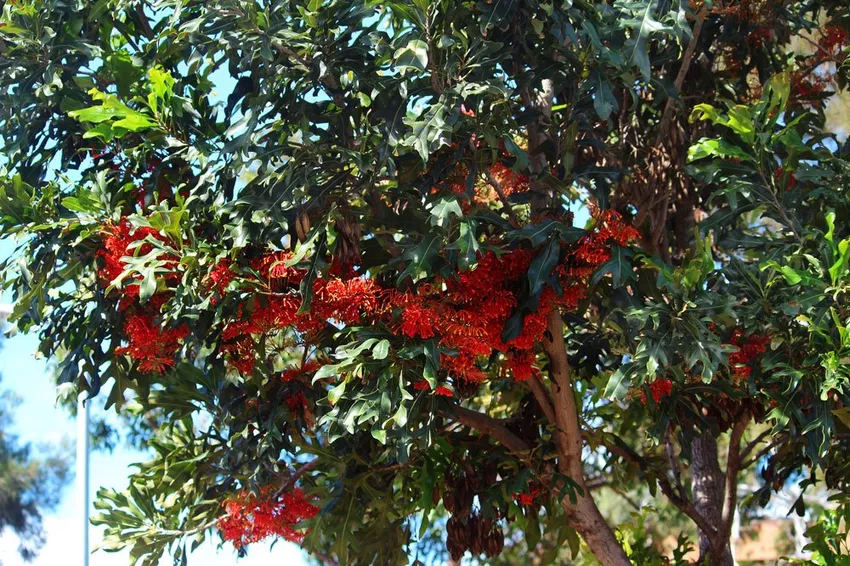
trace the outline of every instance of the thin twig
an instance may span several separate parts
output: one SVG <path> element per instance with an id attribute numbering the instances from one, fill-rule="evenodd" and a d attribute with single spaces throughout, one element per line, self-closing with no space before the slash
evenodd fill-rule
<path id="1" fill-rule="evenodd" d="M 747 469 L 777 446 L 787 440 L 788 435 L 784 433 L 776 437 L 774 441 L 770 443 L 756 454 L 749 460 L 746 461 L 741 464 L 741 469 Z"/>
<path id="2" fill-rule="evenodd" d="M 496 192 L 500 199 L 512 223 L 515 227 L 520 226 L 519 221 L 505 192 L 498 180 L 494 176 L 490 167 L 485 168 L 485 176 L 488 182 Z"/>
<path id="3" fill-rule="evenodd" d="M 770 427 L 761 433 L 742 450 L 740 457 L 742 462 L 745 462 L 754 449 L 759 444 L 768 436 L 772 433 L 772 429 Z"/>
<path id="4" fill-rule="evenodd" d="M 712 536 L 716 535 L 718 531 L 716 526 L 708 522 L 696 509 L 690 501 L 676 493 L 669 481 L 663 474 L 655 474 L 656 479 L 660 488 L 665 495 L 677 508 L 694 521 L 698 528 L 704 532 L 708 533 Z M 615 443 L 603 441 L 603 445 L 612 453 L 638 466 L 641 472 L 645 474 L 646 470 L 653 469 L 647 460 L 626 446 Z"/>
<path id="5" fill-rule="evenodd" d="M 303 475 L 316 467 L 320 460 L 317 458 L 300 467 L 300 468 L 291 475 L 286 478 L 284 482 L 274 495 L 273 499 L 277 499 L 281 494 L 291 489 L 299 479 Z"/>

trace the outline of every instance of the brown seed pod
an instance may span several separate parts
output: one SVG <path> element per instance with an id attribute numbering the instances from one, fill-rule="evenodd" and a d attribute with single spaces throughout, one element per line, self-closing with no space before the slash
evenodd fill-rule
<path id="1" fill-rule="evenodd" d="M 306 241 L 308 235 L 311 227 L 309 216 L 304 211 L 300 211 L 296 217 L 295 224 L 295 229 L 296 235 L 299 241 L 302 242 Z"/>
<path id="2" fill-rule="evenodd" d="M 495 464 L 489 461 L 484 468 L 484 482 L 487 487 L 492 486 L 496 483 L 498 474 L 498 470 Z"/>

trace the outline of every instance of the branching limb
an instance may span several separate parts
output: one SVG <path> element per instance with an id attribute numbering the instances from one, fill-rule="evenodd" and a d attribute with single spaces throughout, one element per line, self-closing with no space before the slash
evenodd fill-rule
<path id="1" fill-rule="evenodd" d="M 681 92 L 683 84 L 689 70 L 708 10 L 706 2 L 699 12 L 692 32 L 692 36 L 685 51 L 679 71 L 674 81 L 675 91 L 677 93 Z M 658 146 L 666 140 L 674 113 L 675 107 L 674 99 L 672 97 L 667 100 L 662 116 L 656 140 L 655 146 Z"/>
<path id="2" fill-rule="evenodd" d="M 765 438 L 771 434 L 772 430 L 770 427 L 757 436 L 754 440 L 747 444 L 745 448 L 741 451 L 740 458 L 742 462 L 746 462 L 748 458 L 752 452 Z M 743 470 L 748 466 L 742 465 Z"/>
<path id="3" fill-rule="evenodd" d="M 530 389 L 549 423 L 553 425 L 556 423 L 554 410 L 550 393 L 542 382 L 538 377 L 535 376 L 521 383 Z"/>
<path id="4" fill-rule="evenodd" d="M 788 433 L 784 433 L 779 435 L 771 442 L 748 460 L 744 461 L 741 465 L 741 469 L 747 469 L 761 458 L 767 454 L 774 448 L 788 439 Z"/>
<path id="5" fill-rule="evenodd" d="M 291 475 L 285 478 L 285 479 L 281 486 L 275 494 L 274 499 L 278 497 L 283 493 L 292 489 L 297 482 L 302 476 L 316 467 L 320 460 L 317 458 L 303 465 Z"/>
<path id="6" fill-rule="evenodd" d="M 654 474 L 660 488 L 667 498 L 683 513 L 694 521 L 698 528 L 712 536 L 716 535 L 718 531 L 717 527 L 711 524 L 700 514 L 689 500 L 679 495 L 666 477 L 662 474 Z M 650 463 L 644 458 L 632 450 L 623 443 L 612 442 L 603 440 L 603 444 L 610 452 L 639 467 L 642 473 L 652 469 Z"/>
<path id="7" fill-rule="evenodd" d="M 510 451 L 516 453 L 522 453 L 527 452 L 531 449 L 525 442 L 505 427 L 501 421 L 479 412 L 458 406 L 455 406 L 447 416 L 475 430 L 492 438 L 497 441 Z"/>

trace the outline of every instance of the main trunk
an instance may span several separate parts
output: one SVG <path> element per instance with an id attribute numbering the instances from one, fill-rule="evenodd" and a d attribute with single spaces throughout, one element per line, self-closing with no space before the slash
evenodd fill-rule
<path id="1" fill-rule="evenodd" d="M 720 468 L 718 447 L 716 437 L 710 432 L 705 432 L 694 440 L 692 446 L 692 474 L 694 505 L 697 512 L 703 516 L 710 525 L 719 526 L 723 523 L 724 487 L 725 477 Z M 713 566 L 734 566 L 734 560 L 732 555 L 728 533 L 723 529 L 713 538 L 698 528 L 700 557 L 700 563 L 707 563 Z"/>
<path id="2" fill-rule="evenodd" d="M 584 540 L 596 559 L 605 566 L 630 566 L 631 562 L 606 521 L 601 514 L 585 484 L 582 461 L 583 442 L 563 335 L 563 322 L 559 311 L 553 310 L 548 319 L 548 335 L 543 344 L 549 360 L 556 431 L 555 436 L 558 455 L 558 471 L 569 477 L 583 489 L 584 494 L 578 494 L 575 505 L 567 497 L 561 502 L 567 513 L 570 526 L 575 529 Z"/>

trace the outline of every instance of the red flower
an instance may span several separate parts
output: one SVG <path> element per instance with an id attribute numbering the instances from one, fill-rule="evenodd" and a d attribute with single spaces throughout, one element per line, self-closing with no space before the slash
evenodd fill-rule
<path id="1" fill-rule="evenodd" d="M 300 489 L 293 489 L 291 493 L 285 493 L 275 496 L 276 486 L 265 486 L 258 495 L 245 491 L 224 502 L 225 513 L 218 521 L 218 527 L 224 539 L 231 542 L 237 548 L 275 536 L 301 544 L 307 532 L 298 529 L 298 523 L 315 516 L 320 509 L 308 502 Z"/>
<path id="2" fill-rule="evenodd" d="M 473 117 L 475 116 L 475 112 L 473 110 L 469 109 L 463 104 L 462 104 L 460 108 L 460 112 L 465 116 L 469 117 Z"/>
<path id="3" fill-rule="evenodd" d="M 450 397 L 454 397 L 454 392 L 450 389 L 444 386 L 438 386 L 434 392 L 434 395 L 441 396 Z"/>
<path id="4" fill-rule="evenodd" d="M 670 395 L 672 391 L 672 384 L 671 380 L 664 378 L 658 378 L 649 385 L 650 392 L 655 403 L 657 404 L 664 398 Z M 645 392 L 641 390 L 641 402 L 645 404 L 646 400 Z"/>
<path id="5" fill-rule="evenodd" d="M 291 413 L 296 414 L 307 406 L 307 402 L 303 392 L 299 391 L 299 392 L 292 394 L 286 394 L 284 399 Z"/>
<path id="6" fill-rule="evenodd" d="M 542 489 L 535 484 L 530 484 L 527 491 L 514 495 L 515 500 L 519 502 L 522 506 L 530 506 L 534 504 L 534 500 L 542 493 Z"/>
<path id="7" fill-rule="evenodd" d="M 733 371 L 733 375 L 736 379 L 743 380 L 748 378 L 752 371 L 751 363 L 759 356 L 765 352 L 770 341 L 770 337 L 753 335 L 746 338 L 740 329 L 735 329 L 730 339 L 730 344 L 738 347 L 738 351 L 734 352 L 729 355 L 729 363 Z"/>
<path id="8" fill-rule="evenodd" d="M 431 387 L 428 381 L 422 380 L 420 381 L 414 382 L 413 385 L 414 390 L 423 391 L 428 391 L 432 388 Z"/>
<path id="9" fill-rule="evenodd" d="M 412 338 L 417 337 L 427 339 L 435 336 L 435 330 L 434 325 L 437 319 L 434 312 L 417 304 L 409 304 L 402 309 L 400 331 L 406 336 Z"/>
<path id="10" fill-rule="evenodd" d="M 124 327 L 124 333 L 129 345 L 117 348 L 114 352 L 118 355 L 127 355 L 138 363 L 138 369 L 143 372 L 163 373 L 174 365 L 174 357 L 179 349 L 181 341 L 189 335 L 189 328 L 184 324 L 174 328 L 165 327 L 154 321 L 153 315 L 149 314 L 138 313 L 128 317 Z"/>

